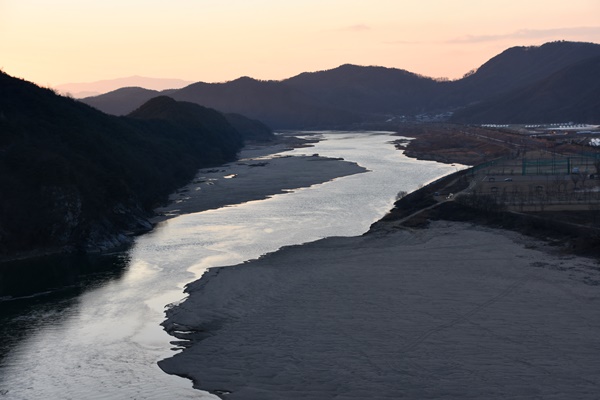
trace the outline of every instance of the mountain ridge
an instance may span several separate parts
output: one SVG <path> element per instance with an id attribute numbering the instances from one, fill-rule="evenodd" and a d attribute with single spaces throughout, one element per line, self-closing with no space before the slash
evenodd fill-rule
<path id="1" fill-rule="evenodd" d="M 136 75 L 126 77 L 100 80 L 92 82 L 67 83 L 56 85 L 53 88 L 62 94 L 67 94 L 77 98 L 89 97 L 99 95 L 125 87 L 140 87 L 152 90 L 162 91 L 163 90 L 182 88 L 194 82 L 180 79 L 168 78 L 159 78 L 147 77 Z M 88 95 L 83 95 L 86 93 L 93 93 Z"/>
<path id="2" fill-rule="evenodd" d="M 583 123 L 600 123 L 600 78 L 600 56 L 587 59 L 566 67 L 533 84 L 507 92 L 488 100 L 460 110 L 452 117 L 452 121 L 462 123 L 495 123 L 499 124 L 518 123 L 530 123 L 542 121 L 548 123 L 557 123 L 571 121 Z"/>
<path id="3" fill-rule="evenodd" d="M 52 90 L 41 88 L 29 82 L 0 72 L 0 193 L 0 258 L 34 250 L 53 249 L 62 250 L 66 249 L 87 251 L 111 248 L 129 241 L 126 233 L 139 232 L 152 228 L 147 220 L 153 208 L 162 202 L 171 192 L 194 176 L 198 168 L 218 165 L 234 159 L 243 144 L 243 137 L 221 113 L 195 104 L 183 104 L 163 97 L 146 107 L 152 110 L 139 112 L 132 117 L 118 117 L 107 115 L 81 102 L 55 94 Z M 161 115 L 161 107 L 169 109 Z"/>
<path id="4" fill-rule="evenodd" d="M 193 102 L 225 112 L 236 112 L 260 120 L 277 129 L 347 128 L 367 122 L 383 122 L 391 118 L 411 116 L 423 113 L 442 113 L 456 110 L 535 83 L 567 66 L 600 54 L 600 45 L 595 43 L 558 41 L 536 46 L 517 46 L 505 50 L 460 79 L 451 81 L 438 80 L 396 68 L 347 64 L 328 70 L 302 73 L 280 81 L 269 80 L 265 81 L 246 77 L 223 83 L 211 83 L 197 82 L 167 94 L 177 100 Z M 109 107 L 116 106 L 120 114 L 126 114 L 149 98 L 152 93 L 147 92 L 137 100 L 134 95 L 112 92 L 104 95 L 81 100 L 108 112 L 116 113 Z"/>

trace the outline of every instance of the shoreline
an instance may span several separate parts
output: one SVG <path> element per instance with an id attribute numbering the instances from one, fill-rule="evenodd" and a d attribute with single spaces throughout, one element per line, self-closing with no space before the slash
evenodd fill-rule
<path id="1" fill-rule="evenodd" d="M 319 173 L 318 165 L 298 162 L 296 166 L 306 168 L 305 176 L 295 176 L 300 185 L 295 187 L 292 179 L 288 183 L 282 174 L 270 173 L 283 161 L 277 158 L 269 160 L 270 156 L 296 148 L 307 147 L 318 139 L 303 140 L 283 133 L 272 142 L 251 142 L 244 147 L 236 160 L 215 167 L 199 169 L 193 179 L 170 195 L 168 204 L 155 208 L 152 213 L 144 218 L 137 216 L 140 221 L 137 231 L 119 231 L 114 233 L 110 241 L 104 241 L 93 250 L 87 249 L 77 249 L 72 246 L 47 248 L 42 248 L 0 257 L 0 264 L 40 259 L 45 257 L 75 254 L 100 255 L 119 251 L 128 248 L 137 236 L 148 233 L 155 229 L 156 225 L 178 215 L 203 211 L 265 198 L 287 191 L 322 183 L 337 178 L 367 171 L 354 163 L 322 157 L 304 157 L 303 161 L 316 161 L 331 162 L 328 167 L 333 166 L 335 161 L 337 165 L 324 173 Z M 235 186 L 223 182 L 223 172 L 230 170 L 240 171 L 245 164 L 247 169 L 254 168 L 250 165 L 263 162 L 268 163 L 257 167 L 265 167 L 261 174 L 272 180 L 261 187 L 253 188 L 246 185 L 245 192 L 239 191 L 230 195 Z M 188 193 L 200 186 L 199 180 L 204 175 L 213 182 L 220 180 L 218 187 L 222 192 L 229 191 L 229 198 L 213 199 L 203 203 L 196 193 Z M 195 194 L 183 212 L 175 201 L 181 201 L 184 193 Z M 238 178 L 237 183 L 246 179 L 249 171 L 244 171 L 242 180 Z M 310 178 L 309 173 L 316 175 Z"/>
<path id="2" fill-rule="evenodd" d="M 242 265 L 212 268 L 198 280 L 187 285 L 188 298 L 181 305 L 169 309 L 163 326 L 183 351 L 158 363 L 165 372 L 191 379 L 194 387 L 229 399 L 372 398 L 467 398 L 546 397 L 559 393 L 564 397 L 591 399 L 600 387 L 600 374 L 588 372 L 599 370 L 600 364 L 587 349 L 600 348 L 596 326 L 589 322 L 600 320 L 599 301 L 596 290 L 600 277 L 597 261 L 559 252 L 547 242 L 474 220 L 470 222 L 450 221 L 442 216 L 424 224 L 419 218 L 428 219 L 427 209 L 439 207 L 418 202 L 398 215 L 392 210 L 362 235 L 348 238 L 332 237 L 301 245 L 285 247 Z M 462 171 L 441 178 L 406 196 L 423 200 L 438 185 L 457 188 Z M 578 342 L 571 341 L 572 334 L 578 334 Z"/>
<path id="3" fill-rule="evenodd" d="M 339 178 L 368 171 L 356 163 L 334 158 L 322 157 L 317 154 L 310 156 L 301 156 L 280 154 L 289 149 L 289 146 L 254 146 L 244 149 L 236 161 L 213 168 L 201 169 L 192 181 L 170 196 L 168 205 L 154 209 L 156 216 L 151 219 L 153 225 L 180 215 L 193 213 L 265 199 L 272 196 L 330 181 Z"/>
<path id="4" fill-rule="evenodd" d="M 557 393 L 564 397 L 592 399 L 600 386 L 599 362 L 591 349 L 600 348 L 595 321 L 600 321 L 599 299 L 594 281 L 600 281 L 600 273 L 594 261 L 572 256 L 554 256 L 544 249 L 543 243 L 512 232 L 457 222 L 439 221 L 426 230 L 389 229 L 372 231 L 368 236 L 328 238 L 298 246 L 289 246 L 242 265 L 210 269 L 205 276 L 187 286 L 188 298 L 182 306 L 168 309 L 164 328 L 177 338 L 184 351 L 158 363 L 165 372 L 190 378 L 196 388 L 235 399 L 366 398 L 501 398 L 523 396 L 546 398 Z"/>
<path id="5" fill-rule="evenodd" d="M 96 259 L 107 259 L 111 254 L 127 251 L 137 236 L 154 230 L 158 225 L 168 223 L 169 219 L 179 215 L 200 212 L 262 199 L 279 194 L 324 183 L 342 177 L 368 171 L 354 163 L 337 159 L 315 156 L 277 156 L 278 153 L 307 145 L 310 141 L 284 138 L 274 143 L 268 144 L 249 144 L 240 154 L 238 160 L 217 167 L 200 169 L 195 179 L 171 195 L 171 200 L 169 204 L 156 210 L 154 216 L 148 219 L 148 230 L 127 235 L 120 231 L 114 234 L 116 246 L 85 252 L 70 248 L 39 249 L 33 252 L 23 253 L 4 258 L 0 261 L 5 267 L 0 271 L 10 285 L 0 285 L 0 296 L 8 299 L 61 290 L 66 286 L 72 285 L 74 277 L 85 274 L 85 265 L 94 263 Z M 47 272 L 45 268 L 50 259 L 67 260 L 52 268 L 52 278 L 32 285 L 29 274 L 33 271 L 44 277 Z M 81 268 L 74 268 L 70 260 L 84 260 Z M 236 178 L 226 178 L 234 173 Z"/>
<path id="6" fill-rule="evenodd" d="M 193 183 L 202 177 L 202 171 L 217 171 L 215 176 L 208 179 L 223 178 L 218 174 L 224 169 L 238 163 L 242 158 L 257 159 L 295 148 L 308 147 L 319 139 L 300 139 L 295 136 L 296 131 L 285 131 L 278 134 L 274 142 L 249 142 L 241 151 L 237 159 L 231 162 L 211 168 L 205 168 L 199 169 L 194 179 L 178 189 L 169 196 L 169 203 L 154 209 L 152 215 L 138 215 L 134 216 L 138 223 L 134 229 L 116 231 L 111 237 L 96 244 L 94 248 L 78 249 L 71 246 L 44 248 L 8 255 L 0 256 L 0 263 L 25 261 L 50 256 L 66 254 L 80 254 L 99 255 L 109 252 L 113 252 L 125 249 L 130 246 L 137 236 L 150 232 L 155 229 L 156 225 L 178 215 L 195 212 L 199 212 L 224 206 L 236 204 L 235 201 L 222 201 L 209 204 L 190 204 L 185 211 L 178 210 L 174 202 L 184 200 L 182 194 L 189 193 L 191 187 L 195 190 L 198 186 Z M 366 171 L 349 166 L 346 172 L 340 167 L 341 175 L 328 174 L 329 179 L 312 181 L 305 177 L 304 185 L 295 188 L 306 187 L 315 184 L 323 183 L 328 180 Z M 268 190 L 248 196 L 246 201 L 243 197 L 236 199 L 239 203 L 267 198 L 267 197 L 293 189 L 279 182 L 280 188 L 272 193 Z M 424 157 L 419 153 L 404 152 L 410 158 L 436 161 L 451 164 L 458 161 L 442 160 Z M 407 133 L 395 132 L 399 136 L 405 136 Z M 415 135 L 413 141 L 419 141 L 419 135 Z M 312 168 L 313 172 L 318 172 L 317 168 Z M 310 130 L 304 134 L 310 135 Z M 407 150 L 399 147 L 398 150 Z"/>

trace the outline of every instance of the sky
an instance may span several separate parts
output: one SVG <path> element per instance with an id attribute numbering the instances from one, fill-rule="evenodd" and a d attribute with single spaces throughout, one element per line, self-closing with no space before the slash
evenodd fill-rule
<path id="1" fill-rule="evenodd" d="M 0 0 L 0 68 L 7 73 L 46 86 L 77 82 L 89 82 L 137 75 L 160 78 L 177 78 L 191 81 L 222 82 L 245 76 L 261 79 L 284 79 L 303 72 L 330 69 L 343 64 L 376 65 L 403 69 L 431 77 L 457 79 L 509 47 L 537 45 L 556 40 L 582 41 L 600 43 L 600 0 L 451 0 L 131 0 Z"/>

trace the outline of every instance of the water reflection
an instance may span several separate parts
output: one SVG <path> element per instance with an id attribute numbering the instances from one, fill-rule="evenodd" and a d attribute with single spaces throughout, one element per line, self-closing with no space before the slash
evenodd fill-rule
<path id="1" fill-rule="evenodd" d="M 0 265 L 0 292 L 2 296 L 0 300 L 0 368 L 3 364 L 2 361 L 14 347 L 25 340 L 28 335 L 38 331 L 49 324 L 60 324 L 72 314 L 78 303 L 78 298 L 86 291 L 101 287 L 111 281 L 122 277 L 129 263 L 129 254 L 125 252 L 105 255 L 52 255 L 30 259 L 7 262 Z"/>
<path id="2" fill-rule="evenodd" d="M 94 285 L 95 280 L 101 282 L 107 279 L 116 279 L 120 277 L 127 265 L 129 259 L 128 252 L 124 252 L 104 255 L 63 254 L 38 257 L 29 259 L 10 261 L 0 264 L 0 300 L 4 300 L 38 295 L 59 290 L 75 290 Z"/>
<path id="3" fill-rule="evenodd" d="M 172 339 L 160 328 L 166 304 L 181 300 L 183 285 L 199 277 L 208 267 L 237 264 L 287 245 L 298 244 L 328 236 L 361 234 L 388 210 L 399 190 L 411 191 L 423 183 L 449 172 L 451 167 L 406 159 L 387 142 L 395 138 L 387 134 L 325 134 L 326 140 L 312 148 L 295 150 L 284 154 L 319 154 L 330 157 L 341 157 L 358 163 L 372 171 L 339 179 L 320 185 L 236 206 L 181 216 L 164 222 L 152 232 L 137 238 L 135 245 L 124 255 L 115 255 L 117 267 L 106 271 L 100 264 L 78 263 L 72 276 L 53 267 L 33 273 L 27 268 L 20 267 L 24 273 L 19 283 L 2 283 L 12 295 L 24 295 L 28 277 L 39 274 L 34 292 L 51 288 L 63 288 L 44 297 L 2 303 L 0 341 L 5 360 L 0 360 L 0 395 L 5 391 L 10 399 L 57 398 L 109 399 L 114 398 L 158 399 L 163 398 L 215 398 L 192 389 L 189 381 L 165 374 L 157 367 L 157 361 L 172 355 L 169 344 Z"/>

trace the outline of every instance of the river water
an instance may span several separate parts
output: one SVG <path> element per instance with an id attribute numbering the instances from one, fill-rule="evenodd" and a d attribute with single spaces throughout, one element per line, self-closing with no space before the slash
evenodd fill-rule
<path id="1" fill-rule="evenodd" d="M 283 246 L 303 243 L 330 236 L 348 236 L 362 234 L 389 210 L 399 191 L 410 191 L 438 177 L 455 171 L 457 167 L 407 158 L 390 143 L 396 138 L 385 132 L 321 132 L 322 140 L 313 147 L 285 152 L 291 155 L 318 153 L 322 156 L 339 157 L 356 162 L 370 171 L 261 200 L 178 217 L 161 223 L 154 231 L 138 238 L 128 251 L 102 257 L 102 262 L 78 260 L 84 271 L 74 284 L 66 285 L 60 290 L 21 300 L 0 301 L 0 398 L 21 399 L 217 399 L 210 394 L 192 389 L 189 380 L 165 374 L 157 366 L 157 361 L 172 355 L 171 338 L 159 325 L 164 319 L 165 305 L 179 301 L 184 297 L 183 286 L 201 276 L 208 267 L 238 264 L 276 250 Z"/>

